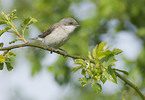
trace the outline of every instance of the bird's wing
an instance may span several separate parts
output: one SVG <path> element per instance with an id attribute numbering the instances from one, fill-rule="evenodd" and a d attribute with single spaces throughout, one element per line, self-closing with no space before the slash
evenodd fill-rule
<path id="1" fill-rule="evenodd" d="M 54 24 L 47 29 L 49 30 L 47 30 L 40 35 L 39 36 L 40 38 L 44 38 L 48 35 L 56 28 L 59 26 L 57 22 L 56 24 Z"/>

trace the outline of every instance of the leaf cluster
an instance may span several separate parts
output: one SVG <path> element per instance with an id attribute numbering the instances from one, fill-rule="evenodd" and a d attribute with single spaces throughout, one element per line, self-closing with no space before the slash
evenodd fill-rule
<path id="1" fill-rule="evenodd" d="M 13 10 L 12 13 L 8 14 L 6 14 L 3 12 L 1 12 L 0 23 L 0 25 L 5 24 L 8 26 L 3 30 L 0 30 L 0 37 L 3 33 L 8 32 L 9 32 L 10 29 L 12 29 L 14 33 L 15 31 L 13 30 L 15 30 L 13 26 L 14 26 L 13 20 L 17 18 L 17 16 L 15 16 L 16 10 Z"/>
<path id="2" fill-rule="evenodd" d="M 6 32 L 9 32 L 14 34 L 18 36 L 19 38 L 14 39 L 13 41 L 9 42 L 9 44 L 14 43 L 17 41 L 22 41 L 26 43 L 27 43 L 27 42 L 24 37 L 25 29 L 28 29 L 28 26 L 32 24 L 33 23 L 37 22 L 38 21 L 34 18 L 30 17 L 25 18 L 22 24 L 20 24 L 21 26 L 21 32 L 18 31 L 15 26 L 13 20 L 17 19 L 18 17 L 14 14 L 16 14 L 16 9 L 14 10 L 9 14 L 5 14 L 4 12 L 1 12 L 0 23 L 0 25 L 4 25 L 3 24 L 7 26 L 5 29 L 1 30 L 0 31 L 0 36 Z"/>
<path id="3" fill-rule="evenodd" d="M 5 54 L 0 55 L 0 70 L 3 70 L 4 66 L 4 64 L 5 64 L 8 71 L 10 71 L 14 68 L 13 67 L 11 64 L 11 58 L 17 56 L 12 52 L 11 52 L 8 50 L 3 53 Z M 3 43 L 0 43 L 0 48 L 3 47 Z"/>
<path id="4" fill-rule="evenodd" d="M 28 43 L 25 39 L 24 37 L 25 29 L 28 29 L 28 26 L 32 24 L 33 23 L 37 22 L 38 21 L 34 18 L 30 17 L 25 18 L 22 24 L 21 25 L 21 29 L 22 31 L 20 32 L 19 33 L 14 25 L 14 22 L 13 21 L 19 17 L 15 16 L 16 12 L 16 9 L 14 10 L 9 14 L 5 14 L 4 12 L 1 12 L 0 23 L 0 25 L 6 25 L 6 28 L 2 30 L 0 30 L 0 36 L 2 36 L 5 32 L 9 32 L 14 34 L 18 36 L 19 38 L 14 39 L 14 40 L 9 42 L 9 44 L 15 43 L 17 41 L 22 41 L 26 43 Z M 16 55 L 12 52 L 11 52 L 8 50 L 3 53 L 5 54 L 0 55 L 0 70 L 3 70 L 4 64 L 7 66 L 8 71 L 10 71 L 14 68 L 13 67 L 10 62 L 11 61 L 11 57 L 15 57 Z M 0 43 L 0 48 L 2 48 L 4 44 L 5 43 Z"/>
<path id="5" fill-rule="evenodd" d="M 80 84 L 83 86 L 84 86 L 90 83 L 91 83 L 92 88 L 95 92 L 100 93 L 102 90 L 102 88 L 100 84 L 100 81 L 104 82 L 103 83 L 103 85 L 106 81 L 107 80 L 111 81 L 117 84 L 117 80 L 115 72 L 116 71 L 122 72 L 127 75 L 129 74 L 125 71 L 113 68 L 112 67 L 116 64 L 114 64 L 117 60 L 115 59 L 115 55 L 117 55 L 123 52 L 122 50 L 114 48 L 111 52 L 108 47 L 108 43 L 107 45 L 106 42 L 102 42 L 93 49 L 92 53 L 92 55 L 89 51 L 88 56 L 90 60 L 86 60 L 78 59 L 75 61 L 75 64 L 79 64 L 78 65 L 72 68 L 72 72 L 75 72 L 79 70 L 80 69 L 81 69 L 81 73 L 84 77 L 83 78 L 79 78 L 79 81 L 83 82 Z"/>

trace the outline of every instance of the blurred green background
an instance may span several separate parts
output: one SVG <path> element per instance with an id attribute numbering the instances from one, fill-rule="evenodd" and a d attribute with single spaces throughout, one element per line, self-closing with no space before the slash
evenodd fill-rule
<path id="1" fill-rule="evenodd" d="M 83 56 L 87 57 L 88 51 L 93 49 L 95 45 L 103 41 L 107 41 L 110 45 L 110 49 L 115 48 L 120 48 L 125 52 L 116 57 L 119 61 L 117 62 L 115 67 L 129 71 L 129 76 L 124 76 L 137 85 L 141 91 L 145 94 L 145 30 L 145 0 L 0 0 L 0 12 L 3 11 L 6 13 L 10 13 L 13 9 L 17 9 L 17 15 L 20 19 L 15 20 L 15 24 L 18 29 L 20 28 L 20 24 L 25 17 L 30 16 L 37 18 L 38 22 L 30 26 L 30 27 L 25 36 L 29 42 L 29 38 L 36 37 L 44 31 L 48 29 L 51 25 L 66 17 L 71 17 L 77 20 L 82 27 L 77 29 L 71 36 L 67 42 L 62 48 L 71 54 Z M 138 94 L 131 88 L 124 84 L 124 82 L 119 79 L 117 85 L 113 83 L 109 82 L 102 84 L 103 88 L 103 92 L 99 94 L 94 93 L 90 86 L 81 87 L 80 82 L 77 81 L 79 76 L 81 76 L 80 72 L 75 73 L 71 73 L 71 68 L 74 66 L 72 58 L 64 58 L 56 54 L 50 54 L 50 52 L 34 48 L 25 48 L 21 49 L 12 50 L 18 55 L 12 62 L 14 67 L 13 71 L 9 72 L 6 70 L 1 71 L 0 74 L 1 81 L 0 84 L 0 100 L 121 100 L 125 96 L 126 100 L 141 100 Z M 0 37 L 0 42 L 5 42 L 5 46 L 9 46 L 8 42 L 16 37 L 11 34 L 6 33 Z M 3 29 L 4 26 L 0 25 L 0 29 Z"/>

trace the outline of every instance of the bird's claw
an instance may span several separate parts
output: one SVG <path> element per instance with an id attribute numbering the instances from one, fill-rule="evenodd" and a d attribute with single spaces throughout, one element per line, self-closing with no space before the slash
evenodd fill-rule
<path id="1" fill-rule="evenodd" d="M 48 46 L 50 47 L 47 47 L 53 49 L 49 52 L 52 54 L 55 49 L 55 48 Z"/>
<path id="2" fill-rule="evenodd" d="M 65 59 L 68 55 L 67 51 L 64 50 L 60 48 L 58 49 L 64 52 L 64 55 L 63 55 Z M 53 49 L 49 52 L 52 54 L 54 50 L 55 51 L 57 49 L 54 48 L 49 46 L 49 48 Z"/>
<path id="3" fill-rule="evenodd" d="M 64 50 L 60 48 L 58 49 L 64 52 L 64 55 L 63 55 L 65 59 L 68 55 L 67 51 Z"/>
<path id="4" fill-rule="evenodd" d="M 68 54 L 65 50 L 64 53 L 65 53 L 64 57 L 65 59 L 68 55 Z"/>

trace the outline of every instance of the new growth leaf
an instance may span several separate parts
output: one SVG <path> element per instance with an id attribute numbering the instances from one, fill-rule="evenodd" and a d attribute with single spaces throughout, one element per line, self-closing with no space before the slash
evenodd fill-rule
<path id="1" fill-rule="evenodd" d="M 114 64 L 117 60 L 115 59 L 115 55 L 117 55 L 123 52 L 121 51 L 123 50 L 117 49 L 116 48 L 111 51 L 112 50 L 109 50 L 108 44 L 105 43 L 107 42 L 103 42 L 98 45 L 97 44 L 93 50 L 92 51 L 92 55 L 90 51 L 88 55 L 88 56 L 90 60 L 86 60 L 78 59 L 75 61 L 75 64 L 79 64 L 79 67 L 78 65 L 72 68 L 72 71 L 75 72 L 76 72 L 76 71 L 81 69 L 82 70 L 81 73 L 83 76 L 83 78 L 80 77 L 79 80 L 80 81 L 82 82 L 81 85 L 84 86 L 88 84 L 92 84 L 92 88 L 95 92 L 100 93 L 102 90 L 102 86 L 101 88 L 100 81 L 104 82 L 103 83 L 103 84 L 108 80 L 117 84 L 117 80 L 115 72 L 115 70 L 122 72 L 125 74 L 126 74 L 126 72 L 121 70 L 121 71 L 117 69 L 111 68 L 116 64 Z"/>

